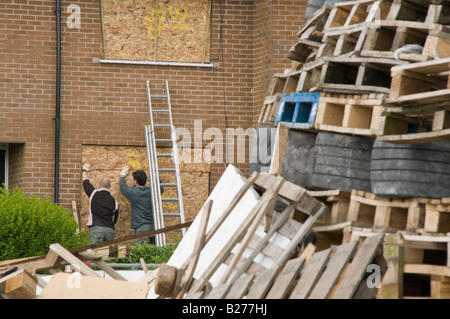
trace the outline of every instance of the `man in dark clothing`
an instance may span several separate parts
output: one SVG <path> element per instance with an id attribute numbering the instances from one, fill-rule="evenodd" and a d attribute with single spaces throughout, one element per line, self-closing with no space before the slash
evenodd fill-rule
<path id="1" fill-rule="evenodd" d="M 135 233 L 137 234 L 149 231 L 154 229 L 154 217 L 152 201 L 152 195 L 150 187 L 146 186 L 147 176 L 145 172 L 141 170 L 138 170 L 132 173 L 133 177 L 133 186 L 128 186 L 125 179 L 128 173 L 130 167 L 128 165 L 124 165 L 121 172 L 121 175 L 119 184 L 121 193 L 127 198 L 131 205 L 131 228 L 135 229 Z M 137 244 L 155 244 L 155 236 L 137 240 Z M 161 193 L 164 191 L 161 187 Z"/>
<path id="2" fill-rule="evenodd" d="M 118 219 L 119 208 L 116 200 L 111 194 L 109 190 L 111 186 L 108 178 L 104 177 L 100 180 L 98 189 L 95 189 L 88 179 L 87 174 L 91 167 L 91 163 L 85 162 L 82 169 L 83 188 L 86 194 L 89 198 L 89 216 L 87 225 L 90 230 L 90 239 L 92 243 L 96 243 L 115 239 L 115 225 Z"/>

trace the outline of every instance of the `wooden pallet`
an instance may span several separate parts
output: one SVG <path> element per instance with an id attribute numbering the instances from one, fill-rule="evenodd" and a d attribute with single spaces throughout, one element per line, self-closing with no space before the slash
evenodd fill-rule
<path id="1" fill-rule="evenodd" d="M 395 66 L 391 69 L 392 83 L 389 98 L 386 103 L 391 106 L 413 106 L 428 105 L 449 100 L 450 94 L 450 85 L 448 72 L 450 69 L 450 58 L 442 59 L 405 65 Z"/>
<path id="2" fill-rule="evenodd" d="M 319 220 L 318 219 L 317 225 L 332 225 L 347 221 L 347 215 L 350 199 L 350 192 L 339 190 L 326 190 L 324 191 L 308 191 L 308 194 L 319 200 L 327 206 L 328 210 L 326 214 Z"/>
<path id="3" fill-rule="evenodd" d="M 378 124 L 381 114 L 384 95 L 377 94 L 351 95 L 323 93 L 319 100 L 317 115 L 314 125 L 315 128 L 322 131 L 331 131 L 358 135 L 375 136 L 378 128 Z"/>
<path id="4" fill-rule="evenodd" d="M 434 24 L 441 24 L 443 25 L 448 24 L 448 16 L 450 12 L 450 8 L 444 4 L 435 4 L 430 0 L 423 1 L 415 0 L 394 0 L 387 15 L 386 20 L 407 21 L 413 21 L 421 23 Z"/>
<path id="5" fill-rule="evenodd" d="M 372 230 L 372 226 L 370 223 L 366 223 L 355 221 L 347 220 L 347 221 L 334 224 L 326 225 L 316 225 L 313 229 L 315 236 L 315 244 L 318 250 L 323 250 L 335 245 L 339 245 L 347 243 L 353 240 L 359 240 L 361 236 L 353 236 L 353 232 L 365 230 L 365 232 L 369 231 L 373 233 Z M 369 236 L 363 236 L 364 238 Z"/>
<path id="6" fill-rule="evenodd" d="M 383 229 L 391 232 L 399 230 L 414 229 L 420 228 L 420 216 L 423 216 L 424 206 L 429 200 L 416 198 L 410 199 L 395 199 L 375 196 L 374 194 L 368 193 L 361 191 L 352 191 L 348 215 L 348 220 L 363 222 L 372 224 L 374 229 Z"/>
<path id="7" fill-rule="evenodd" d="M 312 128 L 317 113 L 318 101 L 319 103 L 320 92 L 301 92 L 299 93 L 292 93 L 288 96 L 284 94 L 279 105 L 277 114 L 274 123 L 276 124 L 281 123 L 290 128 L 294 128 L 307 129 Z"/>
<path id="8" fill-rule="evenodd" d="M 450 104 L 446 101 L 434 103 L 429 106 L 424 105 L 415 107 L 383 107 L 383 114 L 380 118 L 378 128 L 376 133 L 377 139 L 382 141 L 400 144 L 406 143 L 410 144 L 417 143 L 425 143 L 445 141 L 450 140 Z"/>
<path id="9" fill-rule="evenodd" d="M 448 33 L 441 31 L 444 28 L 440 25 L 422 23 L 414 23 L 410 24 L 405 22 L 397 21 L 380 21 L 379 23 L 370 25 L 365 39 L 358 39 L 363 43 L 360 53 L 361 56 L 387 58 L 395 58 L 395 51 L 405 45 L 410 44 L 416 44 L 420 45 L 424 48 L 421 53 L 415 54 L 399 53 L 398 58 L 402 60 L 408 60 L 414 62 L 420 62 L 432 59 L 437 55 L 441 58 L 447 57 L 449 53 L 439 48 L 437 51 L 437 42 L 440 45 L 448 45 Z"/>
<path id="10" fill-rule="evenodd" d="M 450 58 L 411 64 L 403 66 L 392 67 L 392 82 L 390 96 L 385 102 L 386 106 L 377 134 L 379 140 L 397 143 L 420 143 L 444 141 L 450 139 L 449 108 L 448 101 L 450 97 L 450 83 L 449 78 Z"/>
<path id="11" fill-rule="evenodd" d="M 377 297 L 387 299 L 433 298 L 432 299 L 450 298 L 449 290 L 450 288 L 450 264 L 448 251 L 450 250 L 450 233 L 437 235 L 420 235 L 416 233 L 399 232 L 395 234 L 386 234 L 384 245 L 384 256 L 388 265 L 388 269 L 384 277 Z"/>
<path id="12" fill-rule="evenodd" d="M 302 26 L 297 35 L 300 38 L 298 42 L 292 46 L 288 53 L 288 58 L 292 60 L 297 61 L 301 63 L 305 63 L 309 61 L 314 58 L 317 50 L 321 45 L 323 33 L 323 28 L 328 18 L 328 16 L 331 10 L 331 6 L 324 5 L 321 9 L 317 10 L 309 20 Z"/>
<path id="13" fill-rule="evenodd" d="M 211 214 L 210 221 L 211 227 L 203 232 L 195 221 L 169 261 L 170 266 L 175 267 L 180 274 L 186 273 L 193 256 L 199 255 L 198 266 L 192 274 L 193 281 L 185 279 L 178 281 L 181 285 L 177 292 L 176 297 L 202 298 L 210 293 L 209 285 L 222 290 L 221 294 L 225 294 L 235 289 L 227 284 L 243 280 L 247 276 L 256 276 L 268 269 L 278 269 L 284 267 L 289 259 L 296 253 L 299 246 L 304 241 L 315 221 L 325 213 L 327 207 L 314 198 L 308 195 L 305 189 L 286 181 L 280 176 L 265 174 L 253 173 L 240 189 L 236 189 L 233 196 L 218 193 L 220 189 L 225 190 L 226 183 L 232 183 L 235 188 L 237 184 L 230 176 L 232 169 L 227 169 L 225 176 L 225 182 L 221 180 L 208 200 L 212 200 L 219 203 Z M 195 231 L 197 238 L 204 237 L 204 244 L 197 249 L 193 245 L 192 241 L 186 241 Z M 297 222 L 290 217 L 296 210 L 307 217 L 304 223 Z M 288 204 L 281 214 L 275 214 L 274 207 L 278 200 Z M 245 288 L 253 280 L 246 278 L 249 282 L 242 284 Z M 246 192 L 252 192 L 251 201 Z M 169 291 L 167 297 L 175 296 Z M 203 213 L 196 218 L 203 218 Z M 262 195 L 257 196 L 256 190 Z M 245 293 L 239 288 L 240 294 Z M 161 293 L 155 289 L 156 293 Z"/>
<path id="14" fill-rule="evenodd" d="M 242 299 L 281 299 L 285 298 L 294 299 L 329 299 L 374 298 L 377 289 L 369 289 L 366 283 L 368 265 L 380 263 L 379 253 L 384 234 L 381 233 L 366 239 L 358 249 L 358 241 L 356 241 L 317 252 L 312 249 L 303 253 L 298 257 L 287 261 L 285 267 L 274 266 L 258 274 L 244 276 L 232 282 L 215 287 L 211 291 L 200 297 L 207 298 Z"/>
<path id="15" fill-rule="evenodd" d="M 426 204 L 425 211 L 425 222 L 424 227 L 425 231 L 437 233 L 444 232 L 450 232 L 450 198 L 444 198 L 442 199 L 435 199 Z"/>
<path id="16" fill-rule="evenodd" d="M 320 91 L 333 93 L 356 94 L 374 93 L 389 94 L 391 83 L 390 71 L 392 66 L 404 64 L 406 62 L 396 60 L 375 58 L 353 57 L 325 57 L 315 61 L 314 65 L 314 69 L 320 69 L 320 75 L 318 78 L 313 76 L 305 76 L 305 80 L 316 81 L 312 83 L 309 83 L 310 91 Z M 299 82 L 298 89 L 304 82 L 301 76 Z M 302 71 L 311 73 L 312 71 L 304 67 Z"/>
<path id="17" fill-rule="evenodd" d="M 382 1 L 365 0 L 361 1 L 352 1 L 337 3 L 333 8 L 324 27 L 324 32 L 333 31 L 345 31 L 371 22 L 375 20 L 384 20 L 390 11 L 391 1 Z"/>
<path id="18" fill-rule="evenodd" d="M 273 126 L 275 118 L 278 111 L 278 106 L 280 102 L 281 98 L 281 93 L 280 95 L 279 93 L 274 95 L 266 97 L 260 112 L 260 115 L 257 122 L 259 124 L 272 124 Z"/>

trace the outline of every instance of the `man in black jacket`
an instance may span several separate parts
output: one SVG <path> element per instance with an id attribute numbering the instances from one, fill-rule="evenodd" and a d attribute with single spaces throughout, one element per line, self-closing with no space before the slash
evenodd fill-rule
<path id="1" fill-rule="evenodd" d="M 88 179 L 87 174 L 91 166 L 91 162 L 84 162 L 82 170 L 83 187 L 86 194 L 89 198 L 89 216 L 87 225 L 90 229 L 90 239 L 92 243 L 96 243 L 115 239 L 115 225 L 118 219 L 119 208 L 117 202 L 108 189 L 111 187 L 109 177 L 104 177 L 100 180 L 98 189 L 95 189 Z"/>

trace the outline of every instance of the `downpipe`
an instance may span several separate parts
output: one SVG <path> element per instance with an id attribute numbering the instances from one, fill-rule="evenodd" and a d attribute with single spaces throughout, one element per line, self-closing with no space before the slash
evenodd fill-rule
<path id="1" fill-rule="evenodd" d="M 60 154 L 60 106 L 61 84 L 61 11 L 60 0 L 56 0 L 56 33 L 57 43 L 56 76 L 56 97 L 55 124 L 55 156 L 54 179 L 54 203 L 58 205 L 59 199 L 59 172 L 60 160 L 59 162 Z"/>

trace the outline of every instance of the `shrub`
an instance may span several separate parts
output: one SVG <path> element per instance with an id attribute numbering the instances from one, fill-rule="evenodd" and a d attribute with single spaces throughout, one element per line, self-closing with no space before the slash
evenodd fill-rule
<path id="1" fill-rule="evenodd" d="M 49 246 L 54 243 L 58 243 L 68 249 L 89 244 L 88 233 L 86 232 L 77 233 L 77 225 L 75 220 L 71 216 L 70 212 L 46 199 L 22 194 L 21 190 L 16 187 L 11 191 L 5 188 L 0 188 L 0 260 L 5 260 L 44 255 L 48 252 Z"/>
<path id="2" fill-rule="evenodd" d="M 146 263 L 152 263 L 156 264 L 167 263 L 177 246 L 177 244 L 173 244 L 165 246 L 159 246 L 148 244 L 136 244 L 130 247 L 129 256 L 125 258 L 108 260 L 108 262 L 113 263 L 140 263 L 140 259 L 143 258 Z"/>

